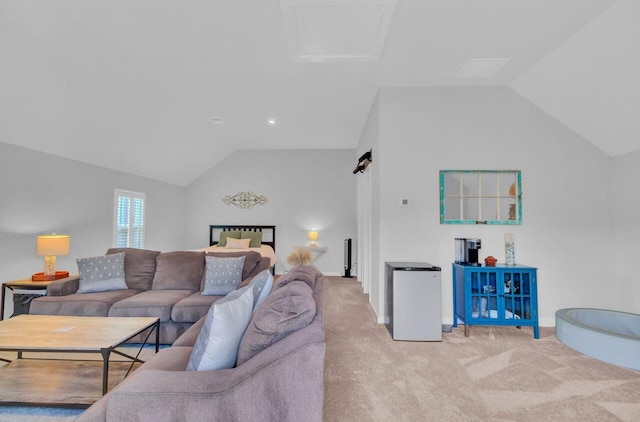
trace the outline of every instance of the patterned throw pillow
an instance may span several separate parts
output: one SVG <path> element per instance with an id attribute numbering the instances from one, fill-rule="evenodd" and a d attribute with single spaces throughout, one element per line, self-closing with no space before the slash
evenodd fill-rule
<path id="1" fill-rule="evenodd" d="M 223 258 L 211 256 L 205 256 L 206 266 L 205 284 L 202 295 L 214 295 L 221 296 L 226 295 L 235 290 L 242 280 L 242 271 L 245 259 L 245 256 L 229 258 Z"/>
<path id="2" fill-rule="evenodd" d="M 76 259 L 80 276 L 78 293 L 87 293 L 118 290 L 124 290 L 128 288 L 125 281 L 124 263 L 125 259 L 125 252 L 103 256 Z"/>
<path id="3" fill-rule="evenodd" d="M 246 286 L 231 293 L 213 304 L 208 312 L 203 326 L 199 334 L 191 354 L 187 368 L 190 371 L 200 371 L 232 368 L 235 364 L 237 357 L 239 344 L 251 319 L 253 304 L 253 289 Z"/>

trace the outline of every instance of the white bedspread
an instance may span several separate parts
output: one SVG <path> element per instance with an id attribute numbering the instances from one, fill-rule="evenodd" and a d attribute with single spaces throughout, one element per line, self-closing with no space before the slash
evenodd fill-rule
<path id="1" fill-rule="evenodd" d="M 197 251 L 212 252 L 217 252 L 221 253 L 230 252 L 228 253 L 235 252 L 254 251 L 261 254 L 261 256 L 270 258 L 270 266 L 273 267 L 277 261 L 277 257 L 274 250 L 271 246 L 262 244 L 260 247 L 254 248 L 240 248 L 236 249 L 214 246 L 210 246 L 193 250 Z"/>

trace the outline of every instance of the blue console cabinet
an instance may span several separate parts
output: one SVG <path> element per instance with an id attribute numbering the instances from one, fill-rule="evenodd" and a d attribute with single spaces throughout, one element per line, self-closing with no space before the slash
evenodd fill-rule
<path id="1" fill-rule="evenodd" d="M 520 265 L 475 266 L 460 264 L 453 264 L 453 327 L 457 327 L 459 319 L 465 324 L 465 336 L 469 336 L 469 326 L 476 325 L 529 326 L 533 327 L 534 338 L 539 339 L 537 296 L 537 268 Z"/>

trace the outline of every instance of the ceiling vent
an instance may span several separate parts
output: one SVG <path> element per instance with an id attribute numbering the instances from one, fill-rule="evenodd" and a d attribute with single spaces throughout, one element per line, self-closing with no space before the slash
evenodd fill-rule
<path id="1" fill-rule="evenodd" d="M 507 65 L 511 60 L 511 58 L 480 58 L 478 59 L 472 59 L 468 61 L 458 73 L 456 76 L 457 79 L 489 79 L 493 77 Z"/>
<path id="2" fill-rule="evenodd" d="M 397 0 L 280 0 L 280 4 L 291 57 L 294 61 L 322 62 L 331 61 L 376 61 L 380 59 L 396 5 Z"/>

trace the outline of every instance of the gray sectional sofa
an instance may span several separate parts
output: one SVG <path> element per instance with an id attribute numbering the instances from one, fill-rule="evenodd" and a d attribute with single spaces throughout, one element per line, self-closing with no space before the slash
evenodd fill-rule
<path id="1" fill-rule="evenodd" d="M 204 287 L 205 271 L 205 252 L 182 251 L 163 253 L 156 251 L 127 248 L 112 248 L 107 251 L 107 255 L 125 252 L 124 275 L 127 289 L 85 293 L 77 293 L 79 286 L 79 276 L 51 282 L 48 287 L 47 296 L 35 299 L 31 303 L 30 314 L 47 315 L 135 317 L 158 317 L 160 321 L 160 343 L 171 344 L 190 327 L 205 315 L 213 303 L 224 296 L 209 296 L 201 294 Z M 243 287 L 256 275 L 270 266 L 270 260 L 253 251 L 227 253 L 206 252 L 206 256 L 231 257 L 245 256 L 241 284 L 237 287 Z"/>
<path id="2" fill-rule="evenodd" d="M 322 421 L 323 417 L 325 337 L 324 333 L 322 303 L 322 275 L 313 267 L 295 267 L 277 280 L 270 295 L 255 311 L 240 344 L 237 365 L 230 369 L 195 371 L 186 370 L 194 345 L 207 317 L 202 318 L 169 347 L 163 349 L 83 413 L 76 421 L 151 421 L 155 422 L 194 421 L 250 421 L 307 422 Z"/>

